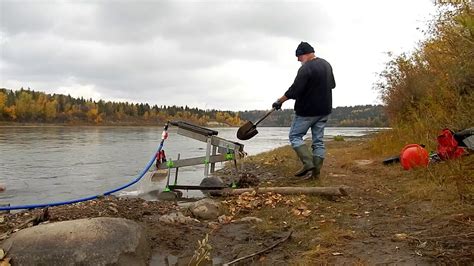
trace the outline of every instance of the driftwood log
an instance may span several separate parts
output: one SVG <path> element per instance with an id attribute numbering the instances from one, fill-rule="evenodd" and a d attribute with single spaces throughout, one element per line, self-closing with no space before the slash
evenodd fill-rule
<path id="1" fill-rule="evenodd" d="M 284 195 L 304 194 L 309 195 L 335 196 L 344 196 L 348 195 L 347 191 L 347 187 L 343 186 L 338 187 L 265 187 L 253 188 L 231 189 L 225 189 L 221 191 L 215 191 L 218 195 L 222 196 L 239 195 L 248 192 L 264 193 L 272 192 Z"/>

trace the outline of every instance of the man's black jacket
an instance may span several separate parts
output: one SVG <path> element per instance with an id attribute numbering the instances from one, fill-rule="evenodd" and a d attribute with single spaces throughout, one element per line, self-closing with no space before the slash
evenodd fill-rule
<path id="1" fill-rule="evenodd" d="M 307 62 L 300 67 L 294 82 L 284 94 L 287 98 L 296 100 L 294 108 L 297 115 L 300 116 L 317 116 L 330 114 L 332 110 L 332 89 L 335 88 L 335 81 L 331 65 L 325 60 L 321 58 L 316 58 Z"/>

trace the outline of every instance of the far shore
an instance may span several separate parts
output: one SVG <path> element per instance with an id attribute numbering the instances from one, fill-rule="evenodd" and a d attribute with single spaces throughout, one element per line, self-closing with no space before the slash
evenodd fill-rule
<path id="1" fill-rule="evenodd" d="M 78 124 L 70 123 L 26 123 L 4 122 L 0 122 L 0 128 L 4 128 L 23 127 L 27 128 L 30 127 L 49 127 L 53 128 L 58 127 L 111 127 L 163 127 L 165 124 L 141 124 L 125 123 L 121 123 L 91 124 L 83 123 L 85 124 L 76 123 Z M 357 125 L 349 126 L 327 125 L 326 127 L 351 128 L 372 128 L 389 129 L 389 127 L 365 126 L 355 126 Z M 232 128 L 237 128 L 240 126 L 234 126 L 222 124 L 220 125 L 205 125 L 201 127 L 214 128 L 221 128 L 225 127 Z M 264 125 L 259 125 L 258 128 L 269 127 L 290 127 L 290 125 L 279 126 L 271 125 L 270 126 Z"/>

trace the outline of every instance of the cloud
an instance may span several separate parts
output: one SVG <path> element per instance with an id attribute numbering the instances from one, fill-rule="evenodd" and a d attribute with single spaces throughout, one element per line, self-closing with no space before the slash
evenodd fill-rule
<path id="1" fill-rule="evenodd" d="M 238 110 L 265 109 L 290 86 L 299 65 L 293 54 L 296 46 L 302 39 L 314 44 L 318 54 L 327 59 L 333 65 L 338 86 L 335 91 L 334 105 L 366 104 L 375 102 L 376 94 L 371 88 L 376 71 L 381 71 L 383 51 L 409 47 L 417 36 L 406 28 L 415 28 L 413 21 L 426 14 L 406 9 L 406 18 L 391 13 L 409 2 L 393 1 L 389 2 L 365 1 L 338 3 L 323 1 L 101 1 L 94 2 L 42 1 L 0 1 L 0 87 L 14 88 L 27 87 L 37 90 L 113 100 L 124 99 L 133 102 L 144 102 L 161 105 L 186 105 L 194 107 Z M 432 5 L 429 0 L 424 0 L 423 7 Z"/>

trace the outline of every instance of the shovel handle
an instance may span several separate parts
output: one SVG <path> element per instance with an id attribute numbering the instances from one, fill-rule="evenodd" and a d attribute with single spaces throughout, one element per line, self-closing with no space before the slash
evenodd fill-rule
<path id="1" fill-rule="evenodd" d="M 264 116 L 257 121 L 256 121 L 254 125 L 255 127 L 267 117 L 273 112 L 277 109 L 273 108 L 271 110 L 267 112 Z"/>

